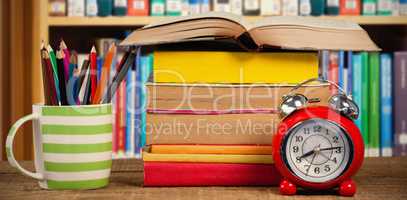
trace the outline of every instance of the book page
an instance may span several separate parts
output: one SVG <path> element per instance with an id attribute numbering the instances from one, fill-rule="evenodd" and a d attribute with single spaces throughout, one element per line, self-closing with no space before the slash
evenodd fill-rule
<path id="1" fill-rule="evenodd" d="M 363 30 L 358 24 L 353 22 L 342 20 L 336 20 L 326 19 L 314 17 L 289 16 L 274 16 L 272 17 L 266 17 L 254 23 L 249 27 L 247 27 L 248 30 L 261 27 L 272 26 L 279 26 L 308 27 L 318 29 L 323 29 L 344 30 L 356 30 L 358 31 Z"/>

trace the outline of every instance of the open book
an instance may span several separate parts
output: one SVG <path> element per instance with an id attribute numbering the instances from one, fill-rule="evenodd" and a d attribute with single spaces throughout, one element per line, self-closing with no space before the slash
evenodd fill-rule
<path id="1" fill-rule="evenodd" d="M 205 14 L 173 18 L 149 25 L 135 31 L 124 40 L 120 45 L 133 45 L 138 46 L 171 43 L 184 42 L 200 40 L 232 39 L 245 48 L 258 50 L 265 47 L 291 49 L 312 50 L 335 50 L 376 51 L 380 50 L 370 38 L 368 34 L 357 24 L 352 22 L 336 20 L 330 20 L 313 17 L 281 16 L 269 17 L 264 18 L 254 23 L 245 22 L 242 17 L 232 14 L 226 13 L 213 12 Z"/>

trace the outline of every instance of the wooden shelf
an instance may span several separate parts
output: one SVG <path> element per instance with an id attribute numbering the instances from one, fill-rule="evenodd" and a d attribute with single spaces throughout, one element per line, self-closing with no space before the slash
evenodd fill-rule
<path id="1" fill-rule="evenodd" d="M 141 26 L 145 25 L 162 20 L 172 18 L 167 16 L 161 17 L 152 17 L 148 16 L 144 17 L 141 16 L 137 17 L 115 17 L 110 17 L 48 17 L 48 25 L 52 27 L 67 26 Z M 328 19 L 347 20 L 355 22 L 361 25 L 407 25 L 407 16 L 321 16 L 320 18 Z M 251 21 L 255 21 L 264 17 L 245 17 L 246 20 Z"/>

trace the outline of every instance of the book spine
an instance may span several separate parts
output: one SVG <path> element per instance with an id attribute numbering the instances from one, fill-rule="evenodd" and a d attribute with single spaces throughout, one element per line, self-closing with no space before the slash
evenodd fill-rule
<path id="1" fill-rule="evenodd" d="M 352 63 L 352 75 L 353 73 L 352 80 L 352 85 L 353 85 L 352 89 L 353 99 L 358 106 L 361 111 L 363 105 L 362 98 L 362 57 L 361 53 L 355 53 L 353 54 Z M 362 132 L 362 117 L 363 119 L 365 113 L 364 112 L 360 112 L 358 119 L 355 120 L 356 125 L 357 125 L 361 132 L 364 141 L 365 147 L 365 152 L 367 155 L 367 150 L 366 152 L 368 141 L 368 133 L 366 132 Z"/>
<path id="2" fill-rule="evenodd" d="M 371 135 L 369 128 L 369 99 L 370 101 L 369 94 L 369 60 L 368 53 L 366 52 L 362 52 L 361 55 L 361 59 L 362 63 L 361 65 L 362 69 L 361 74 L 362 74 L 361 81 L 362 81 L 361 96 L 362 100 L 361 109 L 362 116 L 361 117 L 362 122 L 361 123 L 361 129 L 362 135 L 366 133 L 366 138 L 365 143 L 367 150 L 365 155 L 369 157 L 370 147 L 370 133 Z"/>
<path id="3" fill-rule="evenodd" d="M 231 10 L 232 13 L 238 15 L 242 15 L 243 13 L 243 0 L 230 0 L 230 4 Z"/>
<path id="4" fill-rule="evenodd" d="M 85 0 L 68 0 L 67 2 L 68 12 L 68 16 L 78 16 L 82 17 L 85 16 Z"/>
<path id="5" fill-rule="evenodd" d="M 299 8 L 298 1 L 296 0 L 282 0 L 282 15 L 285 16 L 297 16 L 299 12 Z"/>
<path id="6" fill-rule="evenodd" d="M 396 156 L 407 156 L 407 106 L 404 105 L 407 99 L 407 52 L 395 52 L 394 57 L 395 62 L 394 71 L 394 103 L 394 130 L 395 133 L 394 138 L 395 145 L 394 152 Z"/>
<path id="7" fill-rule="evenodd" d="M 113 15 L 118 16 L 125 16 L 127 13 L 127 0 L 114 0 L 113 9 Z"/>
<path id="8" fill-rule="evenodd" d="M 406 14 L 407 16 L 407 0 L 400 0 L 399 3 L 399 15 L 405 16 Z"/>
<path id="9" fill-rule="evenodd" d="M 231 12 L 231 8 L 229 0 L 216 0 L 212 1 L 215 3 L 213 5 L 214 11 L 219 12 Z"/>
<path id="10" fill-rule="evenodd" d="M 146 119 L 147 109 L 147 97 L 145 83 L 147 83 L 150 76 L 152 72 L 152 66 L 153 68 L 152 61 L 152 55 L 146 55 L 148 56 L 143 56 L 141 59 L 141 66 L 142 64 L 144 70 L 142 71 L 141 76 L 142 87 L 139 95 L 141 99 L 140 104 L 141 112 L 140 119 L 141 123 L 140 142 L 140 149 L 138 149 L 139 152 L 143 146 L 144 148 L 144 146 L 146 142 L 146 129 L 147 123 Z"/>
<path id="11" fill-rule="evenodd" d="M 352 86 L 353 74 L 352 75 L 353 68 L 352 70 L 353 64 L 351 63 L 353 63 L 352 59 L 353 57 L 353 53 L 352 51 L 348 51 L 347 54 L 347 65 L 348 71 L 347 69 L 348 82 L 346 90 L 347 90 L 348 94 L 351 94 L 352 96 Z"/>
<path id="12" fill-rule="evenodd" d="M 127 14 L 130 16 L 148 16 L 149 14 L 149 0 L 128 0 L 128 9 Z"/>
<path id="13" fill-rule="evenodd" d="M 303 16 L 307 16 L 311 15 L 311 4 L 310 0 L 300 0 L 299 3 L 299 15 Z"/>
<path id="14" fill-rule="evenodd" d="M 107 16 L 111 16 L 113 13 L 113 0 L 97 0 L 98 10 L 98 16 L 103 16 L 101 17 Z"/>
<path id="15" fill-rule="evenodd" d="M 201 7 L 200 4 L 200 0 L 189 0 L 189 14 L 193 15 L 194 14 L 199 14 L 200 12 Z"/>
<path id="16" fill-rule="evenodd" d="M 189 14 L 189 0 L 181 0 L 181 16 L 188 16 Z"/>
<path id="17" fill-rule="evenodd" d="M 243 5 L 243 14 L 246 15 L 255 16 L 260 14 L 260 0 L 243 0 L 244 4 Z"/>
<path id="18" fill-rule="evenodd" d="M 98 7 L 97 0 L 86 0 L 86 16 L 97 16 L 98 12 Z"/>
<path id="19" fill-rule="evenodd" d="M 340 0 L 340 15 L 360 15 L 361 6 L 359 5 L 361 4 L 360 0 Z"/>
<path id="20" fill-rule="evenodd" d="M 211 7 L 210 0 L 200 0 L 200 9 L 201 7 L 200 13 L 206 13 L 211 11 Z"/>
<path id="21" fill-rule="evenodd" d="M 165 9 L 166 11 L 166 15 L 171 16 L 180 16 L 181 14 L 182 3 L 181 0 L 166 0 L 166 5 Z"/>
<path id="22" fill-rule="evenodd" d="M 377 1 L 375 0 L 363 0 L 362 14 L 365 15 L 376 15 L 377 8 L 376 4 L 377 6 Z"/>
<path id="23" fill-rule="evenodd" d="M 125 109 L 126 115 L 126 138 L 125 151 L 127 155 L 131 156 L 134 151 L 134 146 L 132 151 L 132 146 L 134 143 L 134 136 L 135 132 L 133 126 L 134 128 L 134 112 L 135 114 L 134 100 L 133 98 L 135 94 L 134 93 L 134 85 L 135 79 L 133 79 L 133 71 L 135 70 L 129 70 L 128 75 L 127 73 L 126 90 L 126 105 Z"/>
<path id="24" fill-rule="evenodd" d="M 377 0 L 377 14 L 379 15 L 383 15 L 388 16 L 392 15 L 393 4 L 393 0 Z"/>
<path id="25" fill-rule="evenodd" d="M 344 51 L 339 51 L 338 54 L 338 85 L 343 88 L 345 89 L 346 88 L 344 84 L 344 75 L 345 77 L 344 68 L 344 64 L 345 60 L 344 62 L 345 57 L 344 55 Z"/>
<path id="26" fill-rule="evenodd" d="M 390 53 L 382 53 L 380 56 L 380 86 L 381 84 L 380 93 L 381 98 L 380 102 L 381 106 L 380 127 L 380 140 L 381 156 L 392 156 L 393 138 L 393 108 L 392 104 L 393 100 L 392 93 L 392 59 Z"/>
<path id="27" fill-rule="evenodd" d="M 322 66 L 321 67 L 321 73 L 320 73 L 323 79 L 328 80 L 329 64 L 329 51 L 325 50 L 322 50 L 321 57 L 321 62 Z"/>
<path id="28" fill-rule="evenodd" d="M 124 149 L 124 140 L 122 131 L 121 127 L 122 113 L 122 107 L 121 103 L 122 103 L 121 99 L 122 97 L 121 86 L 120 84 L 119 88 L 116 93 L 116 110 L 115 125 L 117 144 L 117 153 L 118 155 L 123 153 Z"/>
<path id="29" fill-rule="evenodd" d="M 315 16 L 319 16 L 324 14 L 325 12 L 325 0 L 312 0 L 311 3 L 311 15 Z"/>
<path id="30" fill-rule="evenodd" d="M 150 9 L 151 16 L 164 16 L 165 14 L 165 0 L 151 0 L 150 2 L 151 2 L 150 7 L 151 11 Z"/>
<path id="31" fill-rule="evenodd" d="M 114 158 L 117 155 L 118 151 L 118 141 L 117 134 L 118 136 L 117 129 L 117 108 L 116 99 L 113 94 L 112 103 L 111 101 L 112 105 L 112 153 Z M 113 60 L 110 73 L 109 84 L 112 82 L 114 75 L 116 71 L 117 59 L 117 57 L 113 59 Z"/>
<path id="32" fill-rule="evenodd" d="M 379 143 L 380 145 L 380 66 L 379 53 L 375 52 L 369 54 L 369 82 L 368 80 L 369 88 L 369 106 L 368 113 L 370 114 L 369 119 L 369 148 L 369 157 L 378 157 L 380 154 Z"/>
<path id="33" fill-rule="evenodd" d="M 261 14 L 262 16 L 273 15 L 281 15 L 281 0 L 261 0 L 261 10 L 260 8 Z"/>
<path id="34" fill-rule="evenodd" d="M 338 15 L 339 13 L 339 0 L 327 0 L 326 3 L 326 14 L 329 15 Z"/>
<path id="35" fill-rule="evenodd" d="M 141 144 L 140 140 L 143 136 L 142 135 L 142 128 L 141 113 L 143 112 L 142 107 L 143 90 L 142 75 L 146 68 L 145 68 L 143 60 L 143 55 L 142 57 L 138 57 L 135 59 L 135 63 L 137 67 L 136 72 L 135 80 L 136 84 L 136 88 L 135 93 L 136 93 L 135 98 L 135 111 L 134 116 L 135 122 L 134 131 L 136 136 L 134 142 L 136 145 L 135 154 L 138 154 L 140 149 L 141 149 L 140 142 Z"/>
<path id="36" fill-rule="evenodd" d="M 273 185 L 277 185 L 281 178 L 274 165 L 250 164 L 217 164 L 195 163 L 181 163 L 159 162 L 144 162 L 144 186 L 250 186 Z"/>
<path id="37" fill-rule="evenodd" d="M 399 10 L 400 9 L 399 4 L 400 6 L 399 0 L 392 0 L 392 16 L 398 16 L 400 15 Z"/>
<path id="38" fill-rule="evenodd" d="M 65 0 L 49 0 L 48 5 L 48 14 L 51 16 L 66 16 L 66 4 Z"/>
<path id="39" fill-rule="evenodd" d="M 329 57 L 328 76 L 328 80 L 329 80 L 337 84 L 338 84 L 339 80 L 339 65 L 338 60 L 339 56 L 338 55 L 339 53 L 335 51 L 331 51 L 330 53 L 329 51 Z M 338 91 L 336 87 L 332 86 L 330 88 L 332 94 L 336 94 Z"/>

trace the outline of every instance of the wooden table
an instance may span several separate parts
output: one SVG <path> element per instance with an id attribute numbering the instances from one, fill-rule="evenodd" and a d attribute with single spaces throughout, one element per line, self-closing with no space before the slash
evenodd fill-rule
<path id="1" fill-rule="evenodd" d="M 331 192 L 320 193 L 301 191 L 301 194 L 294 197 L 281 196 L 278 192 L 278 187 L 184 187 L 162 188 L 152 188 L 142 187 L 143 179 L 143 173 L 142 162 L 138 160 L 114 160 L 113 165 L 112 174 L 109 187 L 103 189 L 82 191 L 49 191 L 38 188 L 37 182 L 20 174 L 6 162 L 0 162 L 0 200 L 17 199 L 67 199 L 71 200 L 82 199 L 116 199 L 120 200 L 125 199 L 156 199 L 160 200 L 175 199 L 239 199 L 329 199 L 336 199 L 340 198 Z M 407 157 L 401 158 L 367 158 L 362 168 L 354 179 L 358 185 L 358 192 L 354 199 L 378 199 L 387 200 L 400 199 L 407 200 Z M 21 164 L 29 169 L 33 169 L 32 162 L 26 161 Z M 352 199 L 343 197 L 342 199 Z"/>

